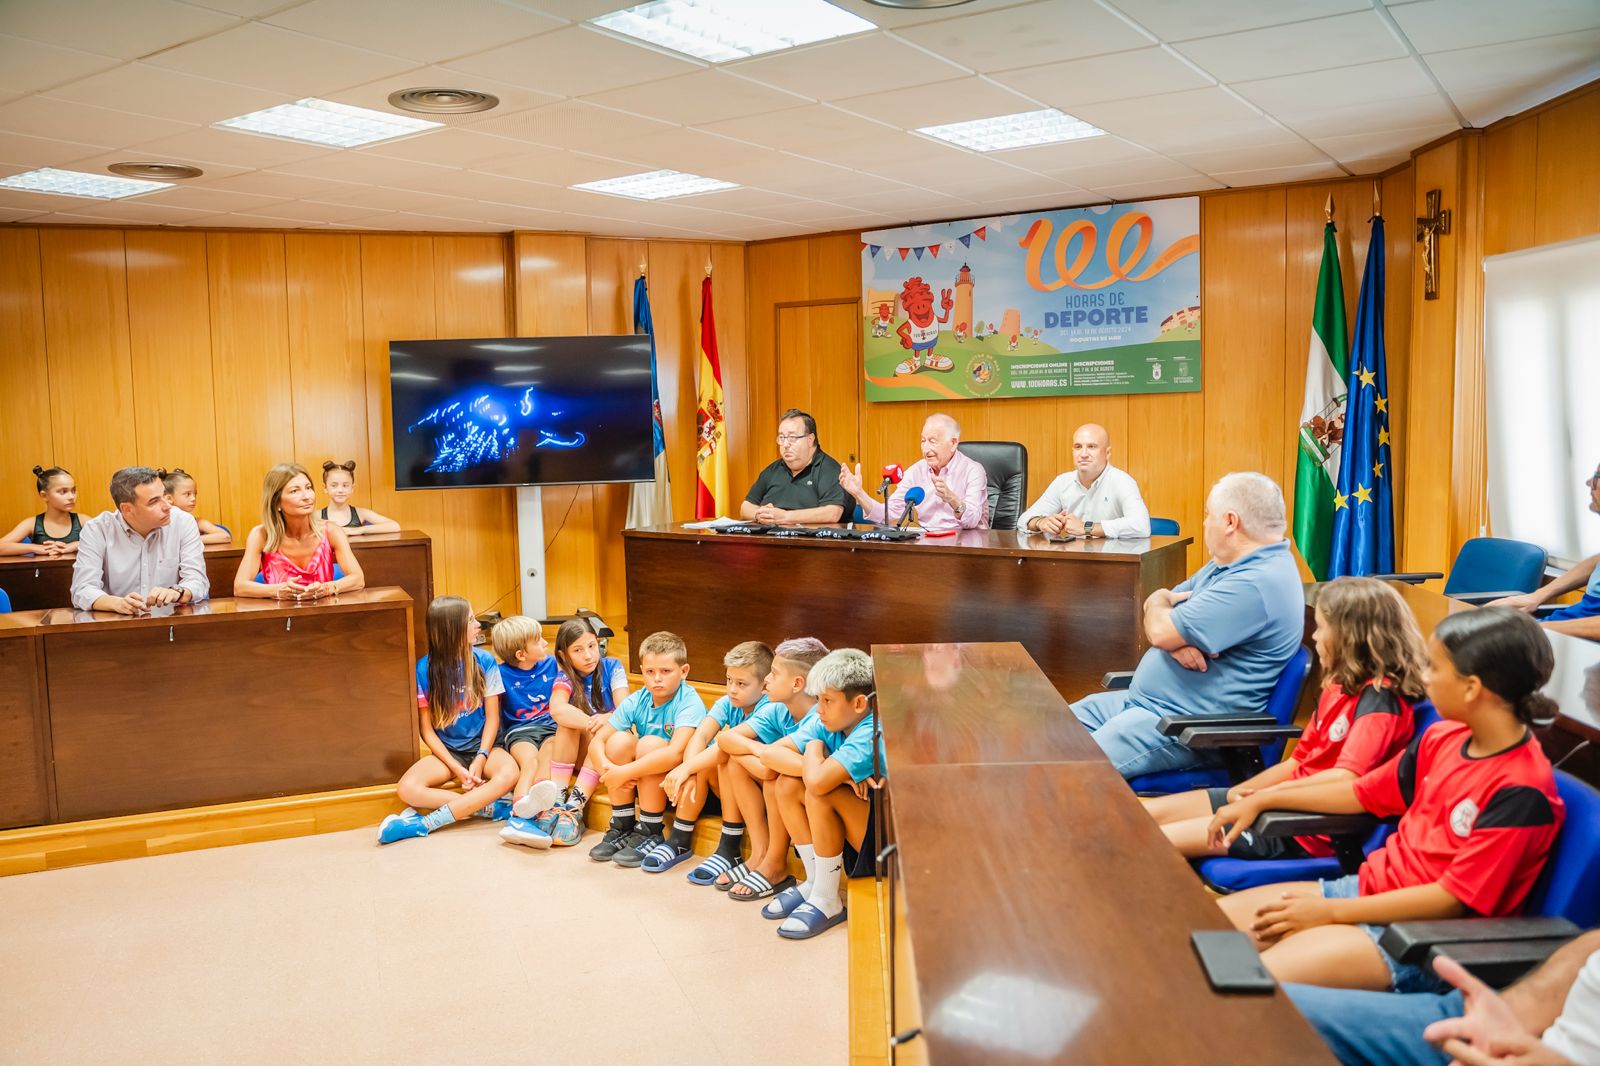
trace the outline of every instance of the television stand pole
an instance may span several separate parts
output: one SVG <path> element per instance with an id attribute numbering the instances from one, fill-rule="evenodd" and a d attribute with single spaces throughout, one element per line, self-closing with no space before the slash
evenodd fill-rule
<path id="1" fill-rule="evenodd" d="M 544 530 L 541 487 L 536 486 L 519 486 L 516 490 L 517 514 L 518 560 L 521 597 L 521 613 L 535 619 L 545 618 L 547 613 L 545 569 Z"/>

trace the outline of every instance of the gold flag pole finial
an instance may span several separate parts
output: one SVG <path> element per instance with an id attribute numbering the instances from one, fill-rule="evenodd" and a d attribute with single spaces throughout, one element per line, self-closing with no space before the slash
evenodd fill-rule
<path id="1" fill-rule="evenodd" d="M 712 260 L 709 257 L 706 262 L 705 271 L 705 276 L 708 278 L 712 276 L 713 270 Z"/>
<path id="2" fill-rule="evenodd" d="M 1333 198 L 1330 191 L 1328 195 L 1325 206 L 1326 219 L 1330 224 L 1333 220 L 1334 206 Z"/>
<path id="3" fill-rule="evenodd" d="M 1374 179 L 1373 186 L 1373 217 L 1377 218 L 1381 218 L 1381 187 L 1378 181 Z"/>
<path id="4" fill-rule="evenodd" d="M 646 270 L 647 264 L 645 260 L 640 260 L 638 268 L 639 277 L 645 277 L 647 272 Z"/>

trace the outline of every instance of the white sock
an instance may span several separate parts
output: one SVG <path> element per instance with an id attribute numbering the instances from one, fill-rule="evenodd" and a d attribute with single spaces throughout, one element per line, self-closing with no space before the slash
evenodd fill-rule
<path id="1" fill-rule="evenodd" d="M 807 896 L 810 886 L 813 882 L 815 862 L 815 850 L 813 845 L 795 844 L 795 849 L 799 856 L 802 863 L 804 874 L 803 882 L 798 886 L 803 898 Z"/>
<path id="2" fill-rule="evenodd" d="M 832 917 L 844 909 L 840 893 L 840 885 L 843 866 L 843 853 L 833 856 L 816 856 L 813 876 L 810 881 L 811 888 L 806 901 L 827 916 Z"/>

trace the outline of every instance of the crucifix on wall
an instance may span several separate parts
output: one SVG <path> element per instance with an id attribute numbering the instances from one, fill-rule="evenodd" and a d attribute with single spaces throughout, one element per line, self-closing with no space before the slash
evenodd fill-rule
<path id="1" fill-rule="evenodd" d="M 1416 218 L 1416 240 L 1423 245 L 1422 262 L 1424 277 L 1424 299 L 1437 299 L 1439 294 L 1438 269 L 1438 236 L 1450 233 L 1450 210 L 1440 208 L 1441 190 L 1435 189 L 1426 191 L 1425 199 L 1426 216 Z"/>

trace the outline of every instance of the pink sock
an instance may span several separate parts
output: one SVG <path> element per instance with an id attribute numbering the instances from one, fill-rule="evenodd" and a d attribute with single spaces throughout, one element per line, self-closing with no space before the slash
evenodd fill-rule
<path id="1" fill-rule="evenodd" d="M 574 768 L 573 764 L 552 762 L 550 766 L 550 778 L 563 788 L 569 783 Z"/>
<path id="2" fill-rule="evenodd" d="M 586 795 L 592 796 L 600 779 L 599 773 L 591 767 L 585 765 L 578 773 L 578 785 Z"/>

